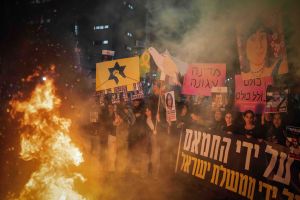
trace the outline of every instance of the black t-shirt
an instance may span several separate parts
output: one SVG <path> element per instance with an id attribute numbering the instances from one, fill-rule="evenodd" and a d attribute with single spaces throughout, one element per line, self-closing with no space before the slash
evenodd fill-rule
<path id="1" fill-rule="evenodd" d="M 253 138 L 263 138 L 263 136 L 261 134 L 261 129 L 259 129 L 256 125 L 254 128 L 250 129 L 245 129 L 245 127 L 243 127 L 239 130 L 239 134 L 241 135 L 250 136 Z"/>
<path id="2" fill-rule="evenodd" d="M 232 125 L 228 126 L 225 126 L 222 128 L 223 132 L 228 133 L 226 134 L 231 134 L 229 133 L 233 134 L 235 131 L 234 126 Z"/>
<path id="3" fill-rule="evenodd" d="M 267 133 L 267 140 L 271 142 L 274 142 L 281 145 L 285 145 L 286 141 L 286 139 L 284 135 L 284 128 L 282 127 L 277 128 L 273 126 L 271 126 Z"/>

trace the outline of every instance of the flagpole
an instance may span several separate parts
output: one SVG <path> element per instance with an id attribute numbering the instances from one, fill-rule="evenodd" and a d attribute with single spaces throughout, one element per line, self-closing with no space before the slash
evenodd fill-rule
<path id="1" fill-rule="evenodd" d="M 181 145 L 181 144 L 183 129 L 183 125 L 182 125 L 180 133 L 180 137 L 179 142 L 177 154 L 176 164 L 174 172 L 176 173 L 178 170 L 179 155 L 181 147 L 180 149 Z"/>
<path id="2" fill-rule="evenodd" d="M 159 94 L 158 105 L 157 109 L 156 118 L 154 130 L 156 131 L 158 120 L 157 116 L 158 116 L 160 108 L 161 96 L 161 89 L 162 83 L 161 85 L 162 81 L 160 79 L 159 83 L 160 82 Z"/>

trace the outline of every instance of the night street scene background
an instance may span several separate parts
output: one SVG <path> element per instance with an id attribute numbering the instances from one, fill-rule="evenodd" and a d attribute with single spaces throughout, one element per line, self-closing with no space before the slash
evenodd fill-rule
<path id="1" fill-rule="evenodd" d="M 188 1 L 168 0 L 1 0 L 0 63 L 0 199 L 11 200 L 79 200 L 83 199 L 98 200 L 126 199 L 130 200 L 237 199 L 263 199 L 300 200 L 300 0 L 281 0 L 192 0 Z"/>

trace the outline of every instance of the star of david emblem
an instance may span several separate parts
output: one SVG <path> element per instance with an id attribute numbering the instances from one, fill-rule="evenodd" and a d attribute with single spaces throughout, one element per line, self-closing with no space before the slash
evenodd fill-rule
<path id="1" fill-rule="evenodd" d="M 114 66 L 115 67 L 109 68 L 108 68 L 110 75 L 108 79 L 109 80 L 114 80 L 117 85 L 119 81 L 119 80 L 117 76 L 115 74 L 117 73 L 123 77 L 124 78 L 126 78 L 126 75 L 124 74 L 124 70 L 126 66 L 120 66 L 118 62 L 116 62 Z"/>

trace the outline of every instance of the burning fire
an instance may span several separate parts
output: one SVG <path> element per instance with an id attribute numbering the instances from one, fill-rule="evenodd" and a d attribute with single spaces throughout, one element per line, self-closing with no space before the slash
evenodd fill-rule
<path id="1" fill-rule="evenodd" d="M 84 177 L 80 174 L 72 172 L 71 167 L 80 165 L 83 161 L 83 156 L 79 149 L 72 142 L 68 134 L 71 124 L 71 120 L 59 116 L 58 110 L 61 100 L 55 94 L 55 88 L 52 79 L 46 79 L 42 84 L 38 84 L 32 93 L 30 99 L 26 101 L 11 100 L 12 111 L 11 114 L 14 118 L 18 112 L 22 115 L 20 121 L 22 130 L 21 137 L 21 150 L 20 154 L 21 158 L 27 161 L 35 159 L 39 161 L 40 165 L 36 171 L 32 173 L 31 177 L 22 190 L 18 199 L 30 199 L 77 200 L 86 199 L 74 190 L 74 181 L 78 178 L 83 181 Z"/>

